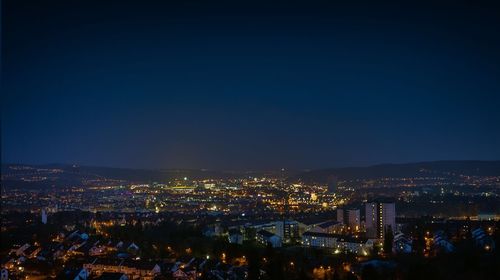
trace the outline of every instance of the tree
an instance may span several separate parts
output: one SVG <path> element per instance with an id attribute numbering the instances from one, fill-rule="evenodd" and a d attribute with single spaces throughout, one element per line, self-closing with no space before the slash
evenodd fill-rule
<path id="1" fill-rule="evenodd" d="M 284 261 L 282 256 L 281 253 L 275 253 L 270 257 L 269 262 L 267 268 L 268 275 L 269 275 L 271 279 L 276 279 L 278 280 L 285 279 L 284 268 Z"/>
<path id="2" fill-rule="evenodd" d="M 252 280 L 255 279 L 259 279 L 260 277 L 260 260 L 258 252 L 254 249 L 252 248 L 248 253 L 248 279 Z"/>
<path id="3" fill-rule="evenodd" d="M 420 256 L 423 255 L 424 250 L 426 245 L 424 235 L 423 227 L 420 223 L 415 226 L 415 231 L 413 240 L 412 245 L 412 252 Z"/>
<path id="4" fill-rule="evenodd" d="M 376 269 L 371 265 L 365 265 L 362 270 L 361 280 L 376 280 L 379 278 Z"/>
<path id="5" fill-rule="evenodd" d="M 255 240 L 256 233 L 256 229 L 249 227 L 250 228 L 245 228 L 245 233 L 244 231 L 245 236 L 245 240 L 251 240 L 251 241 Z"/>
<path id="6" fill-rule="evenodd" d="M 383 245 L 384 253 L 389 255 L 392 254 L 392 250 L 394 238 L 392 231 L 392 227 L 389 225 L 386 230 L 386 232 L 384 238 L 384 243 Z"/>

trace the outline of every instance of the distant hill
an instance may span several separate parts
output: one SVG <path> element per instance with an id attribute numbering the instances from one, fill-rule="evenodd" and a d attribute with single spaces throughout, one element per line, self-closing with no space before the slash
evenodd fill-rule
<path id="1" fill-rule="evenodd" d="M 67 186 L 81 186 L 87 184 L 92 184 L 92 181 L 105 180 L 103 179 L 119 180 L 125 183 L 131 182 L 136 183 L 147 183 L 156 182 L 165 183 L 172 180 L 187 178 L 196 180 L 199 179 L 217 179 L 240 178 L 251 176 L 270 176 L 273 172 L 252 172 L 254 171 L 242 172 L 189 169 L 135 169 L 104 167 L 86 166 L 78 166 L 62 164 L 32 165 L 18 164 L 3 164 L 1 168 L 2 174 L 2 186 L 6 187 L 27 188 L 41 188 Z"/>
<path id="2" fill-rule="evenodd" d="M 161 169 L 155 170 L 84 166 L 78 166 L 59 164 L 37 165 L 5 164 L 1 166 L 2 176 L 2 187 L 41 188 L 67 186 L 81 186 L 87 184 L 92 185 L 92 182 L 107 179 L 120 180 L 124 183 L 132 182 L 137 183 L 165 182 L 186 177 L 190 179 L 217 179 L 240 178 L 259 176 L 280 176 L 279 171 L 263 172 L 247 172 L 183 169 Z M 454 177 L 459 175 L 478 176 L 500 176 L 500 161 L 437 161 L 433 162 L 426 162 L 402 164 L 385 164 L 366 167 L 352 167 L 323 169 L 304 172 L 287 171 L 286 176 L 293 180 L 300 180 L 304 182 L 327 183 L 330 178 L 334 177 L 340 180 L 363 179 L 373 179 L 387 177 L 416 177 L 420 176 L 431 177 Z"/>
<path id="3" fill-rule="evenodd" d="M 336 168 L 313 170 L 297 174 L 296 178 L 306 182 L 327 183 L 328 179 L 334 177 L 340 180 L 365 179 L 373 179 L 387 177 L 408 177 L 427 176 L 452 177 L 460 175 L 473 176 L 500 176 L 500 161 L 434 161 L 432 162 L 424 162 L 401 164 L 384 164 L 365 167 L 356 167 Z"/>

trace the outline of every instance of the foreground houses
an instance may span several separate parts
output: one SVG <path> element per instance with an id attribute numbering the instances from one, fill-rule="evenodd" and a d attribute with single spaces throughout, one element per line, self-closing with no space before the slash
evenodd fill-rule
<path id="1" fill-rule="evenodd" d="M 448 239 L 445 233 L 443 233 L 445 232 L 440 230 L 435 233 L 433 240 L 433 245 L 434 249 L 438 252 L 443 252 L 447 253 L 455 251 L 455 247 Z"/>
<path id="2" fill-rule="evenodd" d="M 393 251 L 397 253 L 411 253 L 412 251 L 412 241 L 406 237 L 403 233 L 399 232 L 394 236 L 393 245 Z"/>
<path id="3" fill-rule="evenodd" d="M 106 272 L 100 275 L 100 276 L 95 279 L 97 280 L 127 280 L 129 279 L 126 274 L 122 273 L 112 273 Z"/>
<path id="4" fill-rule="evenodd" d="M 154 279 L 155 276 L 160 275 L 161 269 L 159 265 L 153 262 L 133 261 L 118 259 L 97 258 L 93 261 L 89 263 L 84 264 L 83 267 L 87 270 L 93 275 L 99 276 L 105 273 L 121 273 L 125 274 L 130 278 L 138 278 L 146 280 L 150 279 Z"/>
<path id="5" fill-rule="evenodd" d="M 484 230 L 481 228 L 477 228 L 471 232 L 474 244 L 477 247 L 485 250 L 486 251 L 493 251 L 495 248 L 495 243 L 492 237 L 486 234 Z"/>
<path id="6" fill-rule="evenodd" d="M 85 269 L 69 269 L 71 270 L 66 270 L 60 273 L 61 274 L 57 276 L 57 279 L 79 280 L 85 280 L 90 279 L 90 275 L 88 271 Z"/>

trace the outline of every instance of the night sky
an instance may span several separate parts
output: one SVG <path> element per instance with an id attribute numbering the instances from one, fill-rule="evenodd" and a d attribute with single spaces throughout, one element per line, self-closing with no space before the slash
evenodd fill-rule
<path id="1" fill-rule="evenodd" d="M 331 4 L 320 1 L 263 1 L 160 1 L 78 1 L 4 0 L 2 10 L 2 163 L 74 163 L 85 165 L 148 168 L 266 169 L 277 168 L 315 168 L 452 159 L 500 160 L 500 6 L 476 1 L 429 2 L 364 4 L 353 1 Z"/>

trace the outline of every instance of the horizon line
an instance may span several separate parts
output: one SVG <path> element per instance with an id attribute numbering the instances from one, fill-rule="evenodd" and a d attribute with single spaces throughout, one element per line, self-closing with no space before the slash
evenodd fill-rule
<path id="1" fill-rule="evenodd" d="M 2 166 L 16 165 L 35 166 L 64 166 L 87 167 L 119 169 L 160 171 L 161 170 L 185 170 L 208 171 L 241 172 L 267 172 L 283 170 L 303 171 L 335 169 L 352 168 L 365 168 L 389 165 L 401 165 L 418 164 L 433 163 L 456 162 L 500 162 L 500 159 L 489 160 L 473 159 L 443 159 L 439 160 L 410 161 L 404 162 L 385 162 L 363 165 L 354 165 L 336 166 L 312 168 L 290 168 L 284 167 L 262 168 L 237 168 L 233 169 L 221 168 L 211 168 L 189 167 L 141 167 L 119 166 L 100 165 L 90 164 L 66 163 L 57 162 L 47 163 L 25 163 L 15 162 L 1 163 Z"/>

